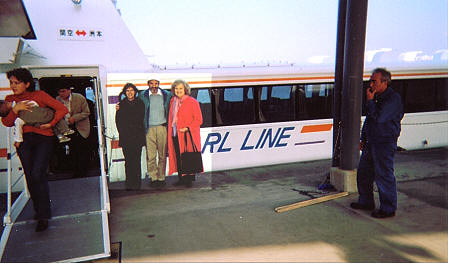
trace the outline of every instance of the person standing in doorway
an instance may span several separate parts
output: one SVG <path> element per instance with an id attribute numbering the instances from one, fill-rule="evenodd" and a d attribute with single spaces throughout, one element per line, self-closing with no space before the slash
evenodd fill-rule
<path id="1" fill-rule="evenodd" d="M 400 95 L 390 87 L 391 83 L 391 73 L 385 69 L 381 68 L 377 68 L 373 72 L 370 79 L 370 87 L 366 91 L 366 107 L 367 111 L 365 120 L 362 129 L 360 146 L 362 153 L 357 172 L 357 183 L 359 195 L 358 202 L 351 203 L 351 208 L 362 210 L 374 210 L 371 215 L 376 218 L 382 218 L 393 217 L 397 208 L 397 197 L 396 180 L 394 174 L 394 155 L 397 148 L 397 142 L 401 129 L 401 121 L 404 114 Z M 373 191 L 373 182 L 375 181 L 378 188 L 380 204 L 379 209 L 375 210 L 375 205 Z"/>
<path id="2" fill-rule="evenodd" d="M 70 136 L 72 140 L 69 142 L 70 150 L 70 155 L 72 159 L 73 169 L 74 171 L 73 178 L 79 178 L 87 176 L 89 153 L 86 152 L 87 140 L 90 133 L 90 123 L 89 118 L 90 112 L 86 98 L 82 95 L 77 93 L 72 93 L 70 86 L 64 86 L 57 91 L 59 95 L 55 98 L 64 104 L 70 112 L 64 116 L 70 126 L 76 132 Z"/>

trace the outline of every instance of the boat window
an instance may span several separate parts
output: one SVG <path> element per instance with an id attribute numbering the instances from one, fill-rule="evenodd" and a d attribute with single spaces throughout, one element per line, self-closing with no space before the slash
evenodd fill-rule
<path id="1" fill-rule="evenodd" d="M 422 79 L 392 80 L 391 87 L 400 94 L 404 108 L 404 113 L 428 112 L 431 111 L 443 111 L 448 109 L 447 99 L 448 101 L 448 85 L 447 78 L 435 78 L 433 79 Z M 362 105 L 362 115 L 366 115 L 366 100 L 365 89 L 369 88 L 369 83 L 365 81 L 364 84 L 364 89 L 362 95 L 363 104 Z"/>
<path id="2" fill-rule="evenodd" d="M 217 121 L 219 125 L 231 125 L 250 124 L 255 123 L 253 87 L 228 87 L 223 89 L 217 89 L 218 93 L 217 111 L 221 119 L 222 120 Z"/>
<path id="3" fill-rule="evenodd" d="M 298 113 L 298 120 L 312 119 L 332 118 L 333 92 L 333 84 L 327 84 L 309 84 L 303 85 L 299 91 L 298 100 L 300 105 L 303 102 L 304 106 L 299 105 L 299 107 L 303 112 Z"/>
<path id="4" fill-rule="evenodd" d="M 292 85 L 286 85 L 282 86 L 266 86 L 262 87 L 262 92 L 261 97 L 260 108 L 264 123 L 265 122 L 276 122 L 291 121 L 295 120 L 295 100 L 294 93 Z"/>
<path id="5" fill-rule="evenodd" d="M 192 89 L 191 92 L 191 96 L 195 98 L 198 102 L 199 103 L 203 119 L 203 123 L 200 127 L 211 127 L 213 124 L 213 115 L 211 99 L 210 92 L 208 88 L 204 88 L 200 89 Z"/>

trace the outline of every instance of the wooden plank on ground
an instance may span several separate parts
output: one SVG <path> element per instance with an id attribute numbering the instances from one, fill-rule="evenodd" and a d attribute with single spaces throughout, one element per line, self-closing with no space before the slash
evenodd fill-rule
<path id="1" fill-rule="evenodd" d="M 327 201 L 343 197 L 348 195 L 350 193 L 346 192 L 342 192 L 334 194 L 325 196 L 309 200 L 299 202 L 275 208 L 275 211 L 279 213 L 307 206 Z"/>

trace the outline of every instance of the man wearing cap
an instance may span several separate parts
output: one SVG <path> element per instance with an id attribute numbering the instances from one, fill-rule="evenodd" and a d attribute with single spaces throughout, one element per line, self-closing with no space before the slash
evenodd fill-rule
<path id="1" fill-rule="evenodd" d="M 170 92 L 163 90 L 159 87 L 160 81 L 151 78 L 147 83 L 149 87 L 148 89 L 139 92 L 139 98 L 145 103 L 145 109 L 144 124 L 146 132 L 147 169 L 148 174 L 151 178 L 150 186 L 158 188 L 165 185 L 166 164 L 167 150 L 167 125 L 169 106 L 170 100 L 172 96 Z M 158 161 L 156 164 L 156 156 Z"/>

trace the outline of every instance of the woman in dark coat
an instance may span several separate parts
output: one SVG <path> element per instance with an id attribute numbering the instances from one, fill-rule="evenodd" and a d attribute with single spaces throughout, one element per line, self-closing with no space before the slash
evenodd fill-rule
<path id="1" fill-rule="evenodd" d="M 119 145 L 122 149 L 125 160 L 125 168 L 126 180 L 125 185 L 127 190 L 133 190 L 140 189 L 141 185 L 141 158 L 142 148 L 145 144 L 145 136 L 144 119 L 145 109 L 144 104 L 138 97 L 137 99 L 138 90 L 135 85 L 131 83 L 126 83 L 119 97 L 120 99 L 124 95 L 126 96 L 120 103 L 119 109 L 116 113 L 116 124 L 119 134 Z"/>

